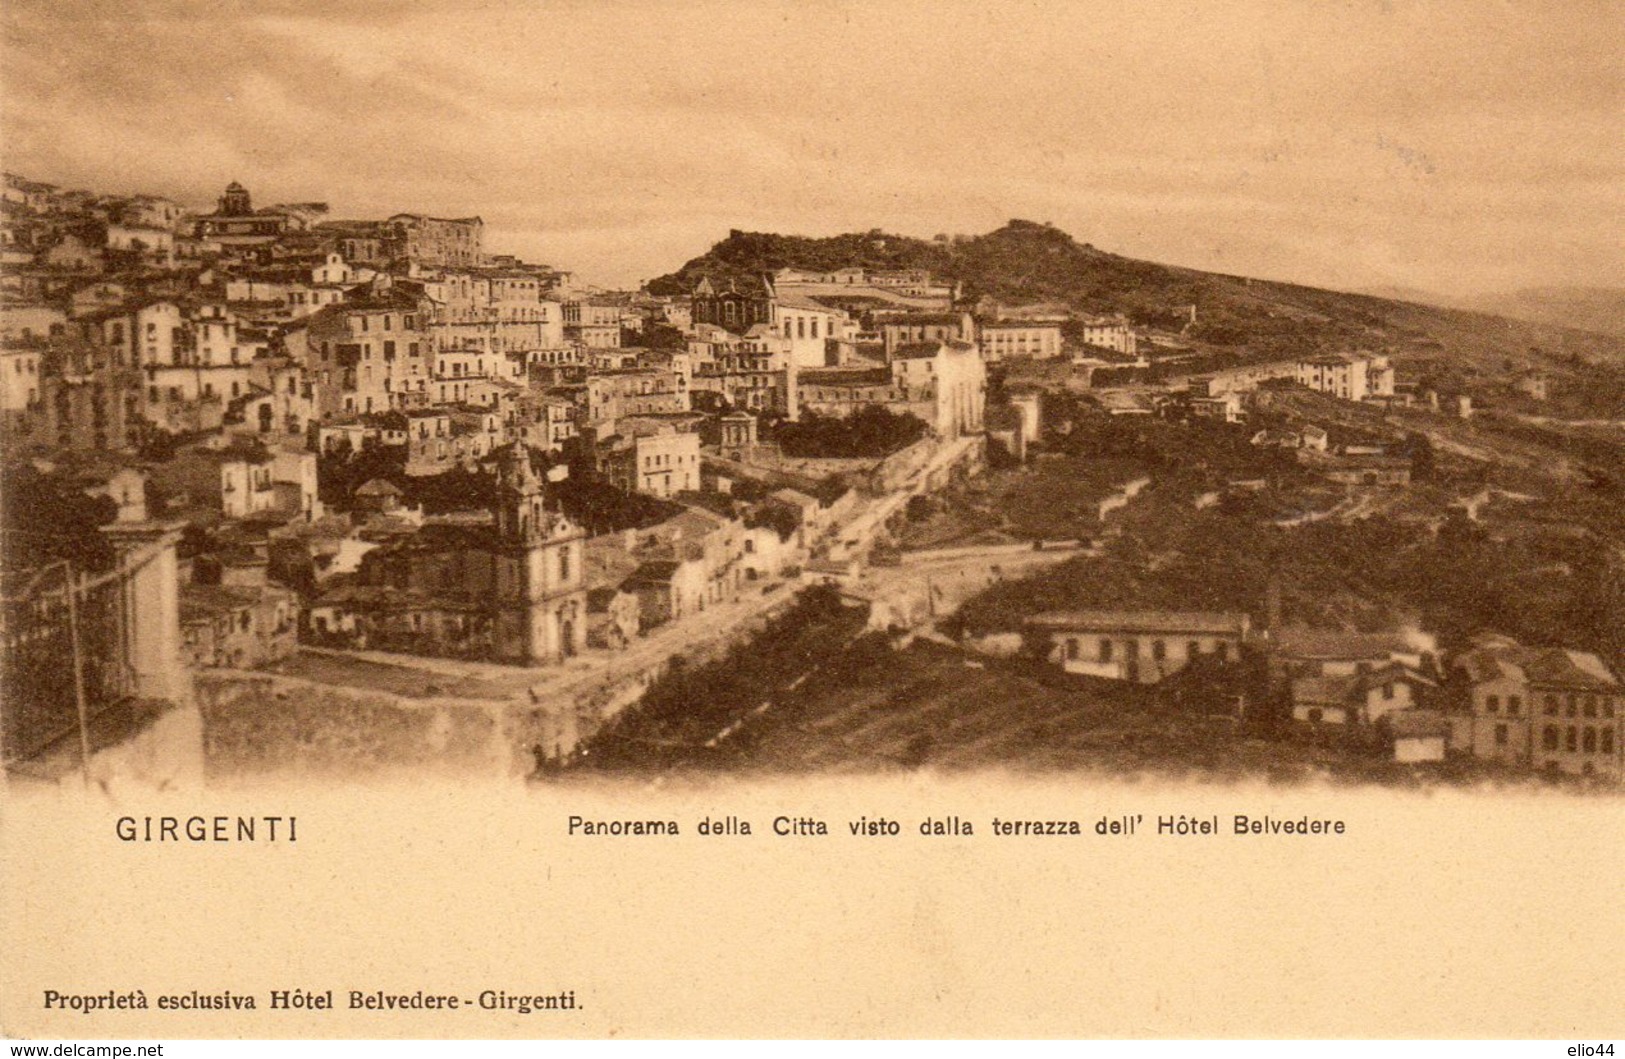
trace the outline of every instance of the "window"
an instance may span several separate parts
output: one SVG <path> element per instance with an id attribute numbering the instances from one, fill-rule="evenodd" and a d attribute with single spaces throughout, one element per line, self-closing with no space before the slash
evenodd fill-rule
<path id="1" fill-rule="evenodd" d="M 1568 751 L 1573 752 L 1577 750 L 1579 742 L 1578 735 L 1578 730 L 1576 726 L 1567 726 L 1565 745 Z"/>
<path id="2" fill-rule="evenodd" d="M 1099 661 L 1103 663 L 1111 662 L 1113 658 L 1113 644 L 1108 638 L 1102 638 L 1099 642 Z"/>
<path id="3" fill-rule="evenodd" d="M 1602 715 L 1606 718 L 1612 718 L 1615 716 L 1614 711 L 1614 704 L 1612 698 L 1602 698 Z"/>
<path id="4" fill-rule="evenodd" d="M 1542 740 L 1542 745 L 1544 750 L 1557 750 L 1559 743 L 1559 735 L 1558 728 L 1552 725 L 1548 725 L 1543 729 Z"/>
<path id="5" fill-rule="evenodd" d="M 1151 651 L 1153 660 L 1162 661 L 1166 658 L 1166 646 L 1164 641 L 1160 640 L 1153 641 Z"/>
<path id="6" fill-rule="evenodd" d="M 1556 695 L 1549 694 L 1544 697 L 1545 714 L 1549 716 L 1556 716 L 1559 711 L 1559 703 Z"/>
<path id="7" fill-rule="evenodd" d="M 1485 707 L 1487 712 L 1491 713 L 1495 713 L 1499 712 L 1500 701 L 1498 695 L 1488 695 L 1485 699 Z"/>
<path id="8" fill-rule="evenodd" d="M 559 551 L 559 574 L 561 582 L 566 582 L 571 578 L 570 548 L 567 546 Z"/>
<path id="9" fill-rule="evenodd" d="M 1583 715 L 1588 718 L 1593 718 L 1597 716 L 1597 705 L 1596 696 L 1592 695 L 1587 695 L 1584 701 Z"/>
<path id="10" fill-rule="evenodd" d="M 1500 746 L 1505 746 L 1508 742 L 1508 727 L 1504 724 L 1496 724 L 1494 732 L 1494 737 L 1495 745 Z"/>
<path id="11" fill-rule="evenodd" d="M 1610 728 L 1602 728 L 1600 735 L 1600 751 L 1601 753 L 1610 755 L 1614 753 L 1614 731 Z"/>
<path id="12" fill-rule="evenodd" d="M 1201 643 L 1197 640 L 1192 640 L 1187 643 L 1187 657 L 1191 659 L 1198 657 L 1201 653 Z"/>
<path id="13" fill-rule="evenodd" d="M 1597 746 L 1597 730 L 1592 726 L 1586 726 L 1583 733 L 1583 739 L 1582 743 L 1584 752 L 1589 753 L 1595 753 Z"/>
<path id="14" fill-rule="evenodd" d="M 1521 697 L 1517 695 L 1512 695 L 1507 697 L 1507 712 L 1509 716 L 1519 716 L 1521 709 Z"/>
<path id="15" fill-rule="evenodd" d="M 1067 660 L 1074 661 L 1079 659 L 1081 652 L 1081 643 L 1079 639 L 1075 638 L 1069 638 L 1065 643 L 1065 656 Z"/>
<path id="16" fill-rule="evenodd" d="M 1227 661 L 1229 657 L 1229 644 L 1222 642 L 1218 642 L 1215 647 L 1215 652 L 1218 658 L 1222 661 Z"/>
<path id="17" fill-rule="evenodd" d="M 1323 711 L 1319 708 L 1311 708 L 1308 712 L 1308 720 L 1312 723 L 1317 724 L 1321 723 L 1323 716 Z"/>
<path id="18" fill-rule="evenodd" d="M 1577 716 L 1578 702 L 1578 696 L 1572 693 L 1567 696 L 1566 707 L 1566 716 L 1573 717 Z"/>
<path id="19" fill-rule="evenodd" d="M 1392 681 L 1384 683 L 1382 690 L 1382 696 L 1384 700 L 1393 700 L 1395 693 L 1395 685 Z"/>

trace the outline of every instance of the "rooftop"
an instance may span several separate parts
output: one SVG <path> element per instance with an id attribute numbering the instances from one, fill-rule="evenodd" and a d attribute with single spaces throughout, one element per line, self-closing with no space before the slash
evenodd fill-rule
<path id="1" fill-rule="evenodd" d="M 1277 654 L 1295 658 L 1337 660 L 1359 660 L 1385 658 L 1391 654 L 1416 654 L 1421 649 L 1401 632 L 1367 633 L 1315 629 L 1291 626 L 1276 630 L 1271 637 Z"/>
<path id="2" fill-rule="evenodd" d="M 1042 613 L 1028 617 L 1027 622 L 1031 626 L 1068 631 L 1095 632 L 1194 633 L 1203 632 L 1244 636 L 1248 631 L 1250 622 L 1246 614 L 1225 612 L 1125 611 L 1059 611 Z"/>

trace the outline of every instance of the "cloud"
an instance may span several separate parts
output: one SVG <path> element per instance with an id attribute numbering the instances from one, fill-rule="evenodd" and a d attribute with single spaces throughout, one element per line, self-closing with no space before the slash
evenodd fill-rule
<path id="1" fill-rule="evenodd" d="M 920 233 L 987 229 L 1014 215 L 1040 216 L 1115 251 L 1326 284 L 1554 283 L 1618 275 L 1619 258 L 1597 218 L 1619 216 L 1625 145 L 1617 134 L 1625 74 L 1614 53 L 1625 10 L 1609 3 L 1264 4 L 998 5 L 975 2 L 622 3 L 54 3 L 14 0 L 1 8 L 0 121 L 8 167 L 63 184 L 152 190 L 207 204 L 227 180 L 242 179 L 264 200 L 327 199 L 344 215 L 380 215 L 405 209 L 486 216 L 490 241 L 619 282 L 670 269 L 734 227 L 783 228 L 815 234 L 878 226 Z"/>

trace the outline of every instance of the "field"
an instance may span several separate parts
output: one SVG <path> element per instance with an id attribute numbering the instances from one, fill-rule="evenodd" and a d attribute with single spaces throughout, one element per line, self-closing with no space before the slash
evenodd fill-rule
<path id="1" fill-rule="evenodd" d="M 1163 777 L 1225 782 L 1248 779 L 1285 783 L 1309 782 L 1417 784 L 1472 781 L 1531 782 L 1482 763 L 1451 762 L 1423 768 L 1395 765 L 1379 752 L 1307 739 L 1289 730 L 1264 731 L 1162 705 L 1148 687 L 1062 674 L 1039 661 L 988 659 L 945 644 L 921 640 L 895 652 L 877 637 L 855 644 L 839 664 L 819 674 L 754 718 L 708 760 L 693 763 L 704 769 L 782 774 L 804 772 L 882 773 L 916 769 L 1063 772 L 1118 777 Z"/>
<path id="2" fill-rule="evenodd" d="M 905 549 L 990 542 L 996 537 L 1024 540 L 1088 537 L 1099 531 L 1098 504 L 1124 484 L 1147 473 L 1143 462 L 1129 458 L 1076 459 L 1057 455 L 1037 458 L 1024 470 L 995 471 L 947 491 L 933 502 L 930 517 L 911 523 L 901 543 Z"/>

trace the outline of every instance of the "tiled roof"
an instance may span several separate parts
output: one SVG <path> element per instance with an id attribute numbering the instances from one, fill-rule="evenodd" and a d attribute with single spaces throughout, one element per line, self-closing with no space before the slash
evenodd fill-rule
<path id="1" fill-rule="evenodd" d="M 1596 655 L 1579 651 L 1549 648 L 1537 652 L 1523 667 L 1532 682 L 1599 687 L 1618 687 L 1618 681 Z"/>
<path id="2" fill-rule="evenodd" d="M 886 321 L 884 326 L 929 326 L 952 325 L 958 326 L 963 324 L 963 316 L 958 313 L 911 313 L 907 315 Z"/>
<path id="3" fill-rule="evenodd" d="M 1314 629 L 1289 626 L 1276 631 L 1273 638 L 1276 653 L 1287 657 L 1351 660 L 1387 658 L 1390 654 L 1417 654 L 1417 649 L 1400 633 L 1364 633 Z"/>
<path id="4" fill-rule="evenodd" d="M 1100 610 L 1096 611 L 1059 611 L 1043 613 L 1029 617 L 1028 624 L 1044 628 L 1085 632 L 1168 633 L 1203 632 L 1242 635 L 1248 631 L 1249 621 L 1245 614 L 1225 612 L 1129 611 Z"/>

